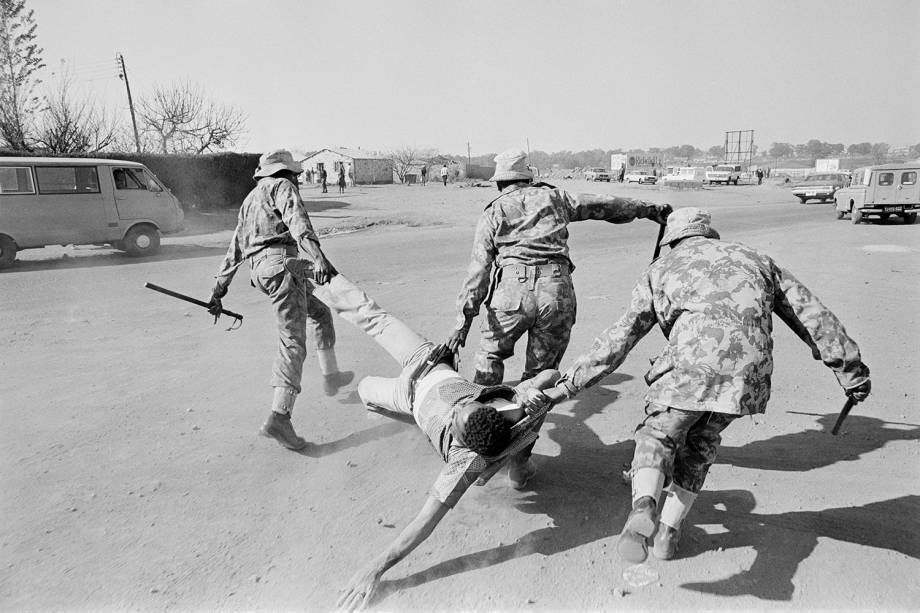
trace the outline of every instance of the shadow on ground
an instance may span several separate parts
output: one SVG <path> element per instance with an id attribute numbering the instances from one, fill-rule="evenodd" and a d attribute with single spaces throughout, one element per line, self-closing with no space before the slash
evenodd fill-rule
<path id="1" fill-rule="evenodd" d="M 162 245 L 159 253 L 151 256 L 132 257 L 123 252 L 107 247 L 80 246 L 76 250 L 76 255 L 63 254 L 48 259 L 34 260 L 16 260 L 11 267 L 1 270 L 0 274 L 8 273 L 107 266 L 116 266 L 204 257 L 214 257 L 226 253 L 226 247 L 209 247 L 193 244 L 185 245 Z"/>

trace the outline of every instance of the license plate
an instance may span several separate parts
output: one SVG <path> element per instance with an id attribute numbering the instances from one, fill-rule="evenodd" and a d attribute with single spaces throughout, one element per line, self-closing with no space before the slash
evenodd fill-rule
<path id="1" fill-rule="evenodd" d="M 888 206 L 884 207 L 884 212 L 888 213 L 889 212 L 902 212 L 902 207 L 898 206 Z"/>
<path id="2" fill-rule="evenodd" d="M 807 191 L 805 195 L 808 196 L 816 196 L 818 192 L 814 191 Z"/>

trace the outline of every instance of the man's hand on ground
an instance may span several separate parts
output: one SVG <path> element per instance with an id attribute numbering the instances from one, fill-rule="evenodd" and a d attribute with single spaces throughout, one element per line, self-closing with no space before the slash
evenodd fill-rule
<path id="1" fill-rule="evenodd" d="M 363 609 L 371 602 L 379 584 L 379 575 L 376 567 L 370 567 L 362 570 L 355 574 L 349 582 L 349 586 L 342 591 L 341 595 L 336 604 L 336 610 L 343 613 Z"/>
<path id="2" fill-rule="evenodd" d="M 445 344 L 450 351 L 456 354 L 458 352 L 459 348 L 464 346 L 468 332 L 468 328 L 462 328 L 460 329 L 454 330 L 448 338 Z"/>
<path id="3" fill-rule="evenodd" d="M 846 394 L 851 397 L 857 402 L 862 402 L 866 400 L 871 390 L 871 380 L 867 379 L 862 383 L 846 390 Z"/>

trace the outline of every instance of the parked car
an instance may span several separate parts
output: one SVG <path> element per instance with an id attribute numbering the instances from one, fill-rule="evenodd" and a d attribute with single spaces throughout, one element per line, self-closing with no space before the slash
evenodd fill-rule
<path id="1" fill-rule="evenodd" d="M 149 169 L 140 163 L 108 159 L 29 157 L 0 157 L 0 269 L 12 265 L 19 250 L 50 245 L 85 244 L 109 244 L 134 256 L 151 255 L 159 250 L 161 234 L 182 230 L 184 215 L 179 202 Z"/>
<path id="2" fill-rule="evenodd" d="M 641 184 L 655 184 L 658 178 L 648 171 L 630 171 L 625 174 L 624 182 L 628 183 L 635 182 Z"/>
<path id="3" fill-rule="evenodd" d="M 717 183 L 722 183 L 726 185 L 733 183 L 737 186 L 741 175 L 741 164 L 719 164 L 706 171 L 706 182 L 711 185 Z"/>
<path id="4" fill-rule="evenodd" d="M 792 186 L 792 194 L 800 199 L 803 205 L 810 199 L 816 199 L 824 202 L 828 200 L 833 199 L 836 192 L 849 184 L 849 177 L 846 173 L 822 173 L 812 174 L 808 176 L 802 181 Z"/>
<path id="5" fill-rule="evenodd" d="M 846 214 L 850 214 L 853 223 L 858 223 L 869 215 L 876 216 L 883 222 L 893 215 L 900 216 L 906 225 L 915 223 L 920 207 L 920 184 L 917 179 L 920 172 L 920 162 L 915 161 L 904 163 L 879 165 L 855 172 L 853 184 L 837 190 L 834 196 L 837 219 L 842 219 Z"/>
<path id="6" fill-rule="evenodd" d="M 610 182 L 611 178 L 610 172 L 604 168 L 589 168 L 585 173 L 585 180 L 590 181 L 603 181 Z"/>

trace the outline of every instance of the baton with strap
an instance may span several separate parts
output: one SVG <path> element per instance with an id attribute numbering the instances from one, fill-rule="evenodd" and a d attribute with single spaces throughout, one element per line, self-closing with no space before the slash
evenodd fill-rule
<path id="1" fill-rule="evenodd" d="M 164 294 L 172 297 L 181 300 L 191 303 L 206 309 L 209 309 L 209 303 L 191 297 L 148 282 L 145 282 L 144 287 Z M 221 308 L 220 314 L 232 317 L 238 325 L 242 325 L 243 315 Z"/>

